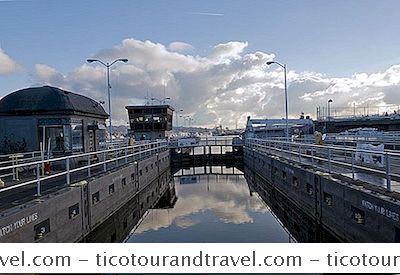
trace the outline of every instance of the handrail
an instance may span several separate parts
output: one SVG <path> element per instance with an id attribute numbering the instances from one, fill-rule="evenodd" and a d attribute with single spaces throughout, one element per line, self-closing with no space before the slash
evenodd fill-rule
<path id="1" fill-rule="evenodd" d="M 17 188 L 28 185 L 36 183 L 53 178 L 65 175 L 82 170 L 97 166 L 102 165 L 109 162 L 113 162 L 120 159 L 142 154 L 148 152 L 154 151 L 157 149 L 165 148 L 165 146 L 161 146 L 155 148 L 147 149 L 143 151 L 135 152 L 129 155 L 119 157 L 106 160 L 97 163 L 84 166 L 73 169 L 71 169 L 53 174 L 45 176 L 40 177 L 29 181 L 14 185 L 2 188 L 0 188 L 0 193 L 3 192 Z"/>
<path id="2" fill-rule="evenodd" d="M 156 142 L 148 143 L 136 145 L 117 148 L 91 152 L 60 157 L 36 161 L 25 163 L 21 163 L 21 164 L 2 167 L 0 167 L 0 171 L 9 169 L 14 168 L 19 168 L 25 166 L 30 166 L 39 164 L 43 164 L 51 162 L 61 161 L 63 160 L 77 158 L 81 158 L 87 156 L 100 154 L 109 152 L 113 152 L 122 150 L 129 149 L 139 148 L 143 146 L 147 146 L 156 144 L 161 143 L 165 143 L 166 145 L 166 141 L 158 141 Z"/>
<path id="3" fill-rule="evenodd" d="M 381 151 L 324 145 L 320 145 L 304 143 L 249 138 L 245 142 L 245 146 L 252 150 L 256 150 L 262 153 L 267 153 L 288 159 L 297 163 L 310 165 L 313 167 L 331 172 L 335 168 L 332 166 L 340 167 L 351 170 L 351 177 L 354 181 L 356 170 L 373 173 L 382 177 L 386 178 L 386 189 L 392 192 L 391 183 L 392 177 L 400 178 L 400 153 L 385 150 Z M 377 165 L 358 163 L 355 158 L 357 153 L 370 154 L 376 156 L 381 156 L 381 165 Z M 329 167 L 317 163 L 317 161 L 324 162 Z M 398 161 L 395 164 L 393 160 Z"/>
<path id="4" fill-rule="evenodd" d="M 349 151 L 357 152 L 374 153 L 378 153 L 391 155 L 400 157 L 400 153 L 396 153 L 392 150 L 388 151 L 389 150 L 380 151 L 368 150 L 364 149 L 360 149 L 349 147 L 340 147 L 336 145 L 332 146 L 333 145 L 321 145 L 304 143 L 294 142 L 277 140 L 259 139 L 253 138 L 248 138 L 250 139 L 246 139 L 246 141 L 251 140 L 256 140 L 262 142 L 272 142 L 284 144 L 288 144 L 304 146 L 312 147 L 317 148 L 322 148 L 329 149 L 327 148 L 336 149 L 341 149 Z"/>
<path id="5" fill-rule="evenodd" d="M 66 156 L 44 160 L 37 161 L 4 167 L 0 167 L 0 171 L 8 170 L 12 169 L 14 178 L 14 171 L 22 167 L 28 167 L 28 171 L 36 170 L 36 179 L 27 179 L 27 181 L 12 185 L 0 188 L 0 193 L 3 192 L 32 184 L 37 183 L 37 196 L 41 196 L 41 182 L 54 178 L 62 176 L 66 176 L 66 182 L 68 186 L 71 182 L 71 174 L 78 171 L 87 170 L 87 177 L 91 177 L 91 168 L 98 166 L 102 166 L 105 173 L 107 170 L 107 164 L 110 163 L 115 162 L 115 166 L 111 168 L 119 167 L 128 163 L 128 159 L 131 158 L 130 162 L 139 160 L 147 156 L 163 151 L 167 149 L 167 143 L 164 139 L 158 141 L 152 142 L 130 146 L 114 149 L 110 149 L 93 152 L 90 152 L 76 155 Z M 56 171 L 49 175 L 43 175 L 40 171 L 40 166 L 48 163 L 59 162 L 61 161 L 65 161 L 65 167 L 62 167 L 62 170 Z M 87 161 L 87 164 L 81 166 L 71 167 L 70 164 L 72 159 L 77 159 L 83 161 Z M 100 159 L 94 163 L 91 163 L 91 155 L 99 155 Z M 10 174 L 5 175 L 0 175 L 1 176 L 10 176 Z M 119 161 L 125 159 L 123 163 Z"/>

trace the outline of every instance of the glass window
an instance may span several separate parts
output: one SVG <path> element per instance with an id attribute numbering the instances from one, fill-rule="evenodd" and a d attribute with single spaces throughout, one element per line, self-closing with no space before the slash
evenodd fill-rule
<path id="1" fill-rule="evenodd" d="M 83 133 L 82 128 L 83 130 L 82 121 L 76 121 L 71 124 L 72 140 L 72 151 L 77 152 L 83 151 Z"/>

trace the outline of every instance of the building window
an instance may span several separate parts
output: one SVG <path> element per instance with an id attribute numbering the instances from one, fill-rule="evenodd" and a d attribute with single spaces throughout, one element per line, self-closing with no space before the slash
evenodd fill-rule
<path id="1" fill-rule="evenodd" d="M 353 206 L 351 206 L 352 218 L 357 224 L 361 224 L 364 225 L 365 223 L 365 212 L 362 210 Z"/>
<path id="2" fill-rule="evenodd" d="M 333 204 L 333 199 L 331 194 L 325 192 L 323 193 L 324 195 L 324 201 L 328 206 L 332 206 Z"/>
<path id="3" fill-rule="evenodd" d="M 109 194 L 111 194 L 115 192 L 115 188 L 114 184 L 110 184 L 112 185 L 109 185 Z"/>
<path id="4" fill-rule="evenodd" d="M 70 207 L 69 208 L 69 219 L 72 219 L 78 215 L 79 215 L 79 203 L 78 203 Z"/>
<path id="5" fill-rule="evenodd" d="M 71 124 L 71 128 L 72 144 L 72 151 L 76 152 L 80 152 L 83 151 L 83 133 L 82 128 L 83 130 L 83 125 L 82 120 L 73 120 Z"/>
<path id="6" fill-rule="evenodd" d="M 95 192 L 97 193 L 92 194 L 92 203 L 93 205 L 97 204 L 100 200 L 99 192 Z"/>
<path id="7" fill-rule="evenodd" d="M 125 186 L 126 186 L 126 178 L 123 178 L 121 181 L 122 185 Z"/>
<path id="8" fill-rule="evenodd" d="M 293 186 L 298 186 L 298 181 L 297 177 L 293 176 L 292 183 Z"/>
<path id="9" fill-rule="evenodd" d="M 131 175 L 131 182 L 134 182 L 135 178 L 135 174 L 133 172 Z"/>
<path id="10" fill-rule="evenodd" d="M 313 195 L 313 186 L 311 184 L 307 184 L 306 189 L 307 194 L 312 195 Z"/>
<path id="11" fill-rule="evenodd" d="M 147 196 L 146 201 L 148 204 L 150 201 L 150 196 Z"/>
<path id="12" fill-rule="evenodd" d="M 286 180 L 287 176 L 287 173 L 284 171 L 282 171 L 282 176 L 283 180 Z"/>
<path id="13" fill-rule="evenodd" d="M 139 170 L 139 175 L 142 176 L 142 169 Z"/>
<path id="14" fill-rule="evenodd" d="M 151 169 L 155 168 L 154 167 L 152 163 L 151 165 Z"/>
<path id="15" fill-rule="evenodd" d="M 44 236 L 50 232 L 50 221 L 51 220 L 47 219 L 34 226 L 34 230 L 35 234 L 34 240 L 39 240 L 43 238 Z"/>
<path id="16" fill-rule="evenodd" d="M 148 166 L 145 167 L 145 172 L 148 173 Z"/>

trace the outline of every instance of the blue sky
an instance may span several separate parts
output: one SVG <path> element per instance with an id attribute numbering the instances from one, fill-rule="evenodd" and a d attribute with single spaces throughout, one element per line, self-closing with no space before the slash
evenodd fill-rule
<path id="1" fill-rule="evenodd" d="M 193 46 L 184 53 L 187 55 L 204 57 L 210 54 L 216 45 L 233 41 L 247 42 L 248 46 L 243 50 L 243 54 L 256 52 L 273 53 L 276 60 L 287 63 L 289 68 L 297 72 L 304 72 L 308 71 L 320 73 L 329 78 L 342 77 L 350 77 L 355 73 L 369 73 L 383 72 L 391 66 L 400 63 L 400 17 L 397 13 L 400 9 L 400 1 L 395 0 L 375 1 L 368 0 L 348 1 L 309 1 L 305 0 L 291 1 L 232 0 L 174 1 L 107 1 L 103 0 L 91 1 L 31 0 L 33 1 L 0 1 L 0 48 L 22 67 L 18 72 L 0 76 L 0 97 L 13 90 L 36 83 L 35 64 L 45 64 L 65 75 L 85 63 L 86 58 L 97 54 L 102 50 L 112 48 L 128 37 L 142 41 L 149 40 L 166 46 L 175 41 L 181 41 Z"/>

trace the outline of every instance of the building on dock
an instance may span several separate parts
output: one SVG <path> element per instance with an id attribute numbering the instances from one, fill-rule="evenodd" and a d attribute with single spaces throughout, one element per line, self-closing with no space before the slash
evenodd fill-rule
<path id="1" fill-rule="evenodd" d="M 245 133 L 244 133 L 246 138 L 269 138 L 286 137 L 286 119 L 256 119 L 249 117 L 247 119 Z M 290 136 L 294 135 L 299 136 L 313 134 L 314 130 L 314 124 L 313 120 L 308 117 L 304 118 L 298 119 L 288 119 L 288 128 Z"/>
<path id="2" fill-rule="evenodd" d="M 9 153 L 35 151 L 40 150 L 40 144 L 44 144 L 45 151 L 49 148 L 52 153 L 61 155 L 68 154 L 75 152 L 86 152 L 95 151 L 105 145 L 106 130 L 105 121 L 108 117 L 101 104 L 88 97 L 54 87 L 47 86 L 22 89 L 14 92 L 6 96 L 0 100 L 0 153 L 6 154 Z"/>
<path id="3" fill-rule="evenodd" d="M 128 112 L 130 128 L 129 135 L 134 137 L 137 140 L 145 140 L 164 139 L 172 129 L 173 116 L 174 108 L 169 105 L 143 105 L 141 106 L 125 106 Z"/>

